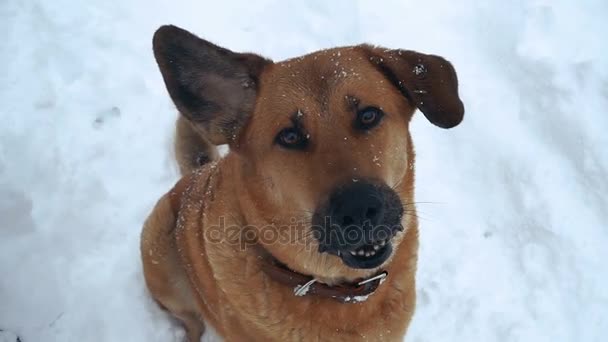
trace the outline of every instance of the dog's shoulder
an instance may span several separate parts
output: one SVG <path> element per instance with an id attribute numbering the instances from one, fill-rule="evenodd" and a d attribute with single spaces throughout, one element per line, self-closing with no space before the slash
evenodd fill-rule
<path id="1" fill-rule="evenodd" d="M 221 177 L 222 171 L 220 165 L 223 159 L 212 162 L 196 169 L 180 178 L 166 195 L 168 198 L 172 209 L 175 216 L 186 207 L 191 207 L 201 205 L 214 197 L 216 191 L 220 191 L 218 188 L 218 181 Z"/>
<path id="2" fill-rule="evenodd" d="M 169 201 L 173 212 L 176 217 L 183 202 L 185 195 L 186 191 L 190 191 L 193 183 L 194 179 L 197 175 L 196 173 L 191 173 L 182 177 L 174 186 L 168 193 Z"/>

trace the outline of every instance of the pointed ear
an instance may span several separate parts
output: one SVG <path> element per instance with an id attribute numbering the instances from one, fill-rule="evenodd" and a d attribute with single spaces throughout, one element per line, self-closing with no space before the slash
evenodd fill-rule
<path id="1" fill-rule="evenodd" d="M 217 46 L 175 26 L 162 26 L 154 33 L 153 44 L 154 54 L 168 91 L 176 107 L 187 119 L 191 121 L 204 137 L 216 145 L 234 142 L 240 131 L 253 111 L 257 94 L 257 81 L 264 67 L 273 62 L 255 54 L 237 53 Z"/>
<path id="2" fill-rule="evenodd" d="M 457 125 L 462 121 L 464 114 L 464 107 L 458 95 L 458 82 L 456 73 L 451 63 L 439 56 L 422 54 L 414 51 L 400 50 L 392 50 L 364 45 L 364 49 L 368 52 L 370 61 L 399 89 L 402 94 L 418 107 L 430 122 L 442 128 L 451 128 Z"/>

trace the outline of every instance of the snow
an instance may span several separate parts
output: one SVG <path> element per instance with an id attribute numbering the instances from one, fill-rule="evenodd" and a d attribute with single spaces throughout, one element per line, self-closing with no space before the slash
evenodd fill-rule
<path id="1" fill-rule="evenodd" d="M 278 60 L 327 47 L 365 42 L 438 54 L 452 60 L 459 74 L 461 95 L 467 109 L 463 124 L 453 130 L 436 129 L 418 113 L 411 126 L 417 152 L 417 201 L 421 221 L 421 250 L 417 277 L 418 306 L 406 340 L 410 341 L 603 341 L 608 334 L 608 148 L 608 41 L 603 37 L 608 28 L 608 2 L 601 0 L 460 1 L 457 5 L 448 0 L 410 1 L 284 1 L 276 0 L 215 2 L 211 5 L 185 0 L 80 1 L 4 0 L 0 3 L 0 66 L 0 329 L 18 334 L 25 341 L 180 341 L 184 332 L 152 302 L 145 290 L 139 258 L 139 235 L 142 222 L 160 195 L 178 178 L 170 146 L 175 113 L 151 54 L 151 35 L 160 24 L 174 23 L 234 50 L 258 52 Z"/>

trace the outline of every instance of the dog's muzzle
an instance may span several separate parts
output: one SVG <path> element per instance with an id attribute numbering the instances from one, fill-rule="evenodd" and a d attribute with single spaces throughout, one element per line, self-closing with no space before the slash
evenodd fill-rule
<path id="1" fill-rule="evenodd" d="M 369 269 L 378 267 L 388 259 L 392 252 L 392 239 L 398 232 L 403 230 L 401 223 L 403 212 L 402 202 L 396 192 L 385 184 L 360 180 L 339 188 L 330 193 L 328 201 L 319 207 L 316 211 L 313 218 L 313 228 L 315 235 L 319 242 L 319 252 L 326 252 L 340 257 L 347 266 L 362 269 Z"/>

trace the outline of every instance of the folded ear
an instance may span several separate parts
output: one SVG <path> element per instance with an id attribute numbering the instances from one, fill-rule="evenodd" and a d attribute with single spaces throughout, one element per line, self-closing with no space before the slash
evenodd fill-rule
<path id="1" fill-rule="evenodd" d="M 161 26 L 154 35 L 153 42 L 154 54 L 169 93 L 178 110 L 193 123 L 205 138 L 217 145 L 233 142 L 253 110 L 257 94 L 257 81 L 264 67 L 272 62 L 258 55 L 245 53 L 236 53 L 213 44 L 175 26 Z"/>
<path id="2" fill-rule="evenodd" d="M 430 122 L 442 128 L 451 128 L 457 125 L 462 121 L 464 114 L 464 107 L 458 95 L 458 82 L 456 73 L 451 63 L 439 56 L 422 54 L 414 51 L 400 50 L 392 50 L 364 45 L 369 54 L 370 61 L 399 89 L 401 93 L 420 109 Z"/>

